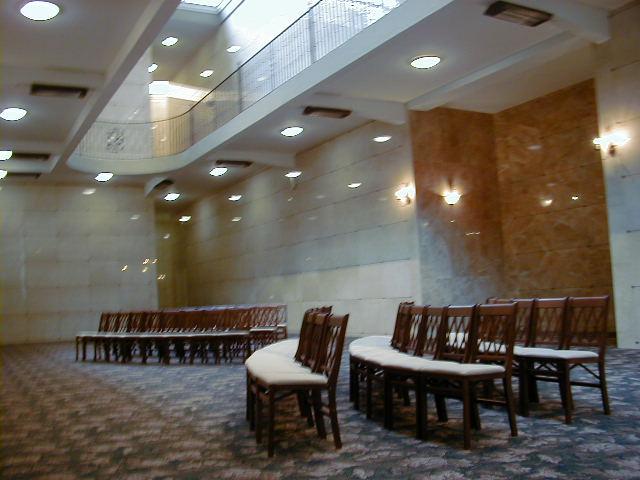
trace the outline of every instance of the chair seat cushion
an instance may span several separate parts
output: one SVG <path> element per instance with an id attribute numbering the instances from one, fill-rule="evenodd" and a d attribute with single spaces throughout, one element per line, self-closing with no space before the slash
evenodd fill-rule
<path id="1" fill-rule="evenodd" d="M 365 337 L 362 337 L 355 340 L 350 343 L 350 347 L 381 347 L 390 346 L 392 336 L 369 336 Z"/>
<path id="2" fill-rule="evenodd" d="M 328 382 L 327 377 L 321 374 L 313 373 L 282 373 L 269 371 L 256 376 L 259 381 L 267 385 L 299 386 L 304 386 L 308 385 L 313 386 L 326 386 Z"/>
<path id="3" fill-rule="evenodd" d="M 500 374 L 505 372 L 505 368 L 499 365 L 481 364 L 483 363 L 468 364 L 449 361 L 435 360 L 400 353 L 396 355 L 389 355 L 383 358 L 381 362 L 383 368 L 401 369 L 423 374 L 443 374 L 457 376 L 487 375 L 496 374 Z"/>
<path id="4" fill-rule="evenodd" d="M 314 373 L 308 368 L 298 363 L 292 358 L 288 358 L 280 354 L 267 352 L 260 350 L 250 356 L 245 362 L 246 367 L 249 373 L 263 383 L 270 385 L 296 385 L 300 384 L 304 385 L 308 384 L 313 385 L 327 385 L 327 378 L 325 375 Z"/>
<path id="5" fill-rule="evenodd" d="M 397 351 L 390 346 L 391 336 L 370 336 L 357 339 L 350 343 L 349 348 L 349 352 L 350 356 L 363 361 L 375 361 L 383 354 L 387 352 L 393 352 Z"/>
<path id="6" fill-rule="evenodd" d="M 268 352 L 288 357 L 293 358 L 297 350 L 298 346 L 298 339 L 287 339 L 268 345 L 258 351 Z"/>
<path id="7" fill-rule="evenodd" d="M 551 359 L 574 360 L 597 360 L 599 355 L 595 352 L 586 350 L 559 350 L 548 348 L 526 347 L 520 347 L 516 346 L 514 349 L 514 355 L 529 358 L 544 358 Z"/>

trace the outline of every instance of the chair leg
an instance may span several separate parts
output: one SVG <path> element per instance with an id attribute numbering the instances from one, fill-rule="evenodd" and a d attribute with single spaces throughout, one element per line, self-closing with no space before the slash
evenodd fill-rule
<path id="1" fill-rule="evenodd" d="M 251 390 L 250 379 L 248 371 L 247 370 L 246 379 L 246 420 L 250 420 L 250 412 L 252 404 L 251 397 Z"/>
<path id="2" fill-rule="evenodd" d="M 354 402 L 354 397 L 355 387 L 354 383 L 355 381 L 354 364 L 352 360 L 350 361 L 349 378 L 349 400 L 350 402 Z"/>
<path id="3" fill-rule="evenodd" d="M 401 387 L 401 393 L 403 400 L 403 401 L 404 406 L 410 406 L 410 399 L 409 392 L 408 388 L 404 387 Z"/>
<path id="4" fill-rule="evenodd" d="M 506 378 L 506 376 L 503 380 L 503 386 L 505 394 L 505 398 L 509 421 L 511 431 L 511 435 L 515 437 L 518 435 L 515 412 L 515 405 L 513 393 L 512 386 L 511 378 Z"/>
<path id="5" fill-rule="evenodd" d="M 465 450 L 469 450 L 471 447 L 471 420 L 472 414 L 471 395 L 469 382 L 463 379 L 462 384 L 463 415 L 463 425 L 464 447 Z"/>
<path id="6" fill-rule="evenodd" d="M 427 435 L 427 395 L 424 388 L 424 383 L 421 377 L 417 375 L 414 380 L 416 387 L 416 439 L 426 439 Z"/>
<path id="7" fill-rule="evenodd" d="M 609 416 L 611 412 L 610 408 L 608 392 L 606 380 L 606 373 L 605 369 L 604 360 L 600 360 L 598 364 L 599 372 L 599 377 L 604 413 Z"/>
<path id="8" fill-rule="evenodd" d="M 373 373 L 372 369 L 368 368 L 366 370 L 366 390 L 365 394 L 366 398 L 366 419 L 372 419 L 373 402 L 372 395 L 373 395 L 372 390 L 372 377 Z"/>
<path id="9" fill-rule="evenodd" d="M 393 429 L 393 407 L 394 395 L 392 382 L 392 378 L 390 373 L 384 372 L 383 377 L 383 393 L 384 411 L 383 420 L 384 428 L 389 429 Z"/>
<path id="10" fill-rule="evenodd" d="M 435 395 L 435 399 L 436 407 L 437 411 L 438 421 L 443 422 L 447 422 L 448 418 L 446 402 L 446 398 L 440 395 Z"/>
<path id="11" fill-rule="evenodd" d="M 527 361 L 526 366 L 527 370 L 526 373 L 528 380 L 528 393 L 529 391 L 528 399 L 529 403 L 540 403 L 535 372 L 535 361 Z"/>
<path id="12" fill-rule="evenodd" d="M 79 359 L 79 340 L 76 336 L 75 345 L 75 361 L 77 362 Z"/>
<path id="13" fill-rule="evenodd" d="M 330 390 L 328 391 L 329 407 L 329 412 L 334 443 L 336 449 L 341 449 L 342 445 L 339 426 L 337 414 L 337 407 L 335 395 L 335 391 Z"/>
<path id="14" fill-rule="evenodd" d="M 359 410 L 360 408 L 360 373 L 359 373 L 357 365 L 356 366 L 356 371 L 354 376 L 353 393 L 354 396 L 353 401 L 353 406 L 355 410 Z"/>
<path id="15" fill-rule="evenodd" d="M 85 361 L 86 361 L 86 340 L 83 339 L 82 344 L 82 360 Z"/>
<path id="16" fill-rule="evenodd" d="M 558 372 L 558 378 L 561 396 L 565 417 L 565 423 L 568 424 L 572 423 L 572 409 L 571 388 L 569 368 L 567 362 L 558 362 L 557 366 Z"/>
<path id="17" fill-rule="evenodd" d="M 313 427 L 314 425 L 313 416 L 309 402 L 309 396 L 307 391 L 301 391 L 297 393 L 297 399 L 301 417 L 306 417 L 308 426 Z"/>
<path id="18" fill-rule="evenodd" d="M 529 386 L 530 382 L 529 380 L 528 363 L 525 359 L 521 359 L 519 366 L 518 377 L 519 392 L 519 396 L 520 414 L 525 417 L 529 417 L 529 400 L 530 402 L 529 393 Z"/>
<path id="19" fill-rule="evenodd" d="M 476 389 L 476 384 L 470 384 L 471 408 L 472 415 L 471 420 L 471 425 L 474 430 L 481 430 L 481 424 L 478 405 Z"/>
<path id="20" fill-rule="evenodd" d="M 315 420 L 317 432 L 319 437 L 325 439 L 326 437 L 326 432 L 323 415 L 322 409 L 321 392 L 318 390 L 313 390 L 312 395 L 313 404 Z"/>
<path id="21" fill-rule="evenodd" d="M 257 443 L 262 443 L 262 399 L 261 392 L 257 391 L 255 395 L 255 434 Z"/>
<path id="22" fill-rule="evenodd" d="M 270 389 L 268 395 L 268 435 L 267 440 L 268 456 L 271 457 L 274 455 L 274 435 L 275 413 L 275 401 L 274 390 Z"/>

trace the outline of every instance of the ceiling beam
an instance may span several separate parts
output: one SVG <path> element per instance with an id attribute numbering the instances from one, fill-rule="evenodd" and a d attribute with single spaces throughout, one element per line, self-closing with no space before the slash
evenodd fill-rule
<path id="1" fill-rule="evenodd" d="M 407 111 L 404 103 L 399 102 L 349 97 L 328 94 L 316 93 L 310 99 L 308 103 L 314 106 L 343 109 L 350 109 L 355 115 L 369 119 L 380 121 L 396 125 L 404 125 L 407 121 Z"/>

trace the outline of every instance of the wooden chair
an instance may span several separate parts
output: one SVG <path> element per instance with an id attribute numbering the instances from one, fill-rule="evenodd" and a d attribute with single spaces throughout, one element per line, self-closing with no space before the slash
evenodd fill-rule
<path id="1" fill-rule="evenodd" d="M 256 439 L 259 444 L 262 440 L 262 415 L 263 405 L 267 405 L 267 439 L 268 455 L 273 457 L 274 447 L 275 407 L 277 401 L 292 394 L 300 394 L 311 397 L 317 432 L 321 438 L 326 438 L 324 415 L 329 415 L 335 447 L 342 448 L 337 415 L 336 394 L 336 387 L 348 319 L 348 315 L 338 316 L 317 312 L 313 317 L 313 323 L 322 318 L 323 330 L 314 329 L 314 339 L 320 348 L 314 348 L 308 362 L 314 368 L 308 368 L 297 364 L 292 360 L 288 363 L 274 363 L 270 365 L 262 364 L 258 371 L 249 369 L 249 374 L 252 378 L 252 392 L 255 397 L 255 417 Z M 322 391 L 327 391 L 328 401 L 325 405 L 322 400 Z"/>

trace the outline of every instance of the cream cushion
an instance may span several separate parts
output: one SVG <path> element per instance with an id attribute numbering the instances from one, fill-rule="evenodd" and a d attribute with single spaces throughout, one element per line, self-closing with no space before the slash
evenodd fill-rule
<path id="1" fill-rule="evenodd" d="M 314 373 L 307 367 L 303 366 L 295 361 L 292 357 L 288 357 L 279 353 L 268 352 L 262 349 L 253 353 L 245 362 L 246 367 L 249 373 L 255 378 L 269 385 L 295 385 L 299 384 L 322 385 L 327 385 L 327 378 L 325 375 Z"/>
<path id="2" fill-rule="evenodd" d="M 287 339 L 268 345 L 258 351 L 273 353 L 292 358 L 294 357 L 298 347 L 298 339 Z"/>
<path id="3" fill-rule="evenodd" d="M 596 352 L 583 350 L 558 350 L 549 348 L 527 347 L 521 347 L 517 346 L 513 348 L 515 356 L 528 357 L 568 360 L 598 360 L 598 355 Z"/>

